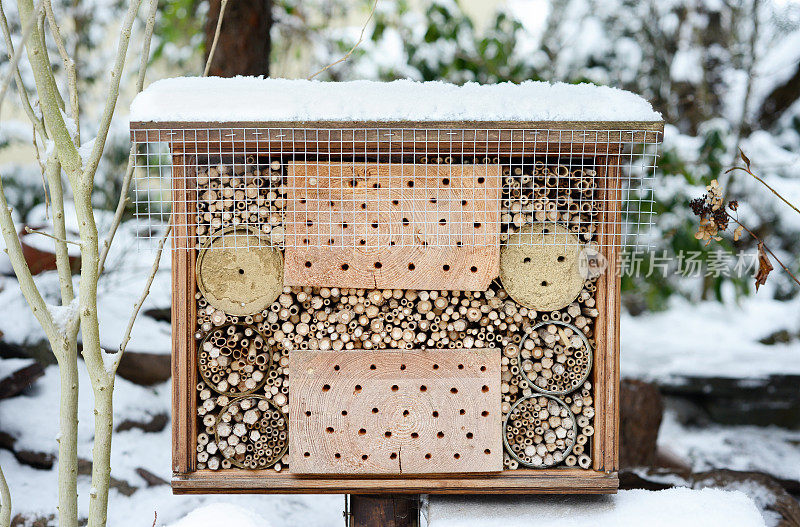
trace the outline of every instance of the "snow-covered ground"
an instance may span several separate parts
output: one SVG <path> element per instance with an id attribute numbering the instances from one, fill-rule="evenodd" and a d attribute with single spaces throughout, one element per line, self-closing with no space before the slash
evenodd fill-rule
<path id="1" fill-rule="evenodd" d="M 687 526 L 752 527 L 766 525 L 752 500 L 742 492 L 713 489 L 693 490 L 685 488 L 675 488 L 658 492 L 642 490 L 621 491 L 615 496 L 544 496 L 517 498 L 499 497 L 431 497 L 427 512 L 430 527 L 460 527 L 466 525 L 473 527 L 581 527 L 590 525 L 594 527 L 660 527 Z"/>
<path id="2" fill-rule="evenodd" d="M 800 430 L 789 430 L 777 427 L 735 426 L 708 425 L 702 427 L 682 425 L 673 411 L 666 411 L 659 433 L 658 443 L 680 458 L 689 462 L 694 471 L 702 471 L 718 468 L 726 468 L 734 470 L 764 472 L 779 478 L 800 481 Z"/>
<path id="3" fill-rule="evenodd" d="M 800 298 L 785 302 L 773 300 L 768 290 L 743 299 L 739 303 L 731 302 L 721 303 L 713 301 L 691 303 L 684 299 L 675 299 L 667 311 L 634 317 L 624 314 L 621 321 L 621 376 L 652 380 L 673 381 L 679 377 L 695 376 L 704 377 L 724 377 L 750 379 L 765 378 L 772 374 L 800 374 L 800 343 L 765 345 L 760 340 L 781 329 L 797 335 L 800 331 Z"/>

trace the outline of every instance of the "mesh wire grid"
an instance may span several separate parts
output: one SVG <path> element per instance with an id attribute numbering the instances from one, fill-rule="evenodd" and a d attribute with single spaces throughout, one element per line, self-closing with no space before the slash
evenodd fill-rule
<path id="1" fill-rule="evenodd" d="M 151 128 L 132 131 L 136 151 L 133 193 L 140 245 L 154 247 L 173 211 L 173 247 L 186 248 L 219 247 L 247 248 L 256 246 L 385 248 L 390 246 L 427 248 L 505 244 L 590 244 L 623 248 L 641 245 L 653 216 L 653 184 L 661 132 L 649 130 L 459 129 L 372 128 L 308 128 L 213 127 L 207 128 Z M 533 224 L 560 224 L 568 229 L 553 229 L 546 237 L 525 226 Z"/>

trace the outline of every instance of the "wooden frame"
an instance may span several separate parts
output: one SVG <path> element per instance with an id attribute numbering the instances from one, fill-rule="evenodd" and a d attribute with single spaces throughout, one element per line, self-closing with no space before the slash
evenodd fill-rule
<path id="1" fill-rule="evenodd" d="M 173 492 L 177 494 L 206 493 L 409 493 L 615 493 L 618 486 L 619 448 L 619 340 L 620 278 L 615 266 L 618 250 L 613 241 L 619 236 L 620 208 L 619 142 L 642 140 L 643 134 L 664 132 L 662 123 L 323 123 L 131 123 L 131 136 L 134 141 L 169 141 L 175 166 L 173 195 L 176 232 L 172 257 L 173 299 L 172 303 L 173 437 Z M 183 171 L 194 163 L 194 154 L 203 154 L 203 143 L 212 139 L 215 129 L 289 128 L 294 125 L 306 128 L 364 128 L 363 145 L 369 152 L 370 131 L 395 127 L 427 129 L 434 128 L 484 128 L 495 143 L 494 151 L 508 153 L 512 148 L 513 132 L 527 129 L 588 130 L 603 134 L 608 142 L 596 142 L 589 148 L 578 142 L 531 142 L 518 153 L 548 152 L 552 154 L 594 157 L 598 167 L 604 167 L 607 193 L 604 200 L 608 205 L 599 235 L 603 254 L 610 266 L 598 281 L 596 301 L 599 312 L 595 325 L 595 349 L 592 379 L 595 399 L 595 436 L 592 442 L 592 469 L 564 468 L 536 470 L 523 469 L 484 474 L 446 474 L 383 476 L 306 476 L 271 470 L 250 470 L 230 469 L 223 472 L 196 470 L 195 443 L 197 432 L 197 371 L 194 323 L 196 316 L 195 250 L 189 243 L 192 233 L 191 211 L 185 207 L 187 190 L 181 186 L 189 179 Z M 251 139 L 244 130 L 224 142 L 225 152 L 235 152 L 249 143 Z M 388 153 L 404 150 L 421 143 L 400 141 Z M 184 130 L 180 142 L 167 128 Z M 443 146 L 461 141 L 452 139 Z M 186 134 L 195 134 L 190 141 Z"/>

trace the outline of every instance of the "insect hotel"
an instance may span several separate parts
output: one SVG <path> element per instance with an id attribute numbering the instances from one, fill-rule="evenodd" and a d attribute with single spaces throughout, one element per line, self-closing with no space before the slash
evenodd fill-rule
<path id="1" fill-rule="evenodd" d="M 620 280 L 615 263 L 649 219 L 650 189 L 663 123 L 647 102 L 628 92 L 586 85 L 510 84 L 487 86 L 400 81 L 337 83 L 241 78 L 233 79 L 172 79 L 155 83 L 133 101 L 130 132 L 137 154 L 135 185 L 138 214 L 149 222 L 140 232 L 154 237 L 172 222 L 173 490 L 179 492 L 493 493 L 500 492 L 610 493 L 617 490 Z"/>

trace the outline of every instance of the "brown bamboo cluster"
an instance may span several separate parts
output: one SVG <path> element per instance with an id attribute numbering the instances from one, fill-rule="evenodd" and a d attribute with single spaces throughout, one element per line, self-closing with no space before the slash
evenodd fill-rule
<path id="1" fill-rule="evenodd" d="M 564 464 L 569 467 L 578 466 L 584 469 L 590 469 L 592 464 L 590 445 L 590 439 L 594 434 L 593 420 L 594 416 L 594 402 L 591 389 L 592 385 L 588 381 L 583 383 L 580 390 L 560 399 L 567 405 L 574 416 L 578 429 L 575 443 L 570 454 L 565 457 Z"/>
<path id="2" fill-rule="evenodd" d="M 223 164 L 198 168 L 196 183 L 197 206 L 196 225 L 198 240 L 201 246 L 207 242 L 212 234 L 225 227 L 247 226 L 269 238 L 270 243 L 276 246 L 282 246 L 285 236 L 283 219 L 287 196 L 287 188 L 281 163 L 277 161 L 267 162 L 263 168 L 251 155 L 244 164 Z"/>
<path id="3" fill-rule="evenodd" d="M 248 396 L 232 400 L 226 404 L 217 417 L 204 420 L 212 424 L 205 425 L 205 431 L 198 434 L 197 456 L 198 468 L 207 468 L 213 470 L 224 469 L 234 467 L 252 469 L 272 468 L 279 472 L 288 462 L 288 421 L 285 414 L 270 400 L 261 396 Z"/>
<path id="4" fill-rule="evenodd" d="M 582 242 L 589 242 L 593 240 L 597 231 L 597 222 L 602 203 L 597 199 L 597 174 L 595 170 L 587 167 L 570 171 L 568 167 L 561 165 L 550 166 L 537 161 L 531 166 L 503 167 L 503 192 L 501 206 L 501 241 L 506 241 L 508 237 L 527 225 L 544 222 L 558 222 L 567 227 L 581 238 Z"/>
<path id="5" fill-rule="evenodd" d="M 250 393 L 263 385 L 266 381 L 272 360 L 272 355 L 262 335 L 252 326 L 231 324 L 211 330 L 199 345 L 198 354 L 198 363 L 201 376 L 208 385 L 221 394 L 233 396 Z"/>
<path id="6" fill-rule="evenodd" d="M 509 455 L 504 463 L 507 468 L 514 469 L 520 464 L 535 468 L 545 468 L 554 466 L 563 462 L 575 445 L 577 433 L 575 417 L 565 403 L 553 397 L 542 395 L 535 395 L 519 400 L 509 412 L 504 429 L 504 439 Z"/>
<path id="7" fill-rule="evenodd" d="M 574 331 L 572 327 L 550 322 L 531 332 L 519 351 L 522 373 L 531 384 L 546 392 L 555 393 L 565 393 L 573 391 L 580 386 L 588 374 L 591 367 L 591 351 L 583 335 Z"/>

